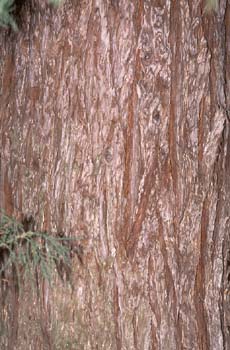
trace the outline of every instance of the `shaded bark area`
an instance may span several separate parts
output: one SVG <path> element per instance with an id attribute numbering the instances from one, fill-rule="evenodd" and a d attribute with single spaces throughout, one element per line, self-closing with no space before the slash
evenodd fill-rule
<path id="1" fill-rule="evenodd" d="M 222 0 L 217 14 L 203 14 L 203 1 L 122 0 L 118 1 L 93 0 L 68 1 L 55 12 L 41 1 L 32 1 L 23 5 L 21 13 L 21 29 L 17 34 L 1 30 L 0 43 L 2 50 L 0 66 L 1 80 L 0 107 L 0 206 L 19 218 L 31 214 L 36 220 L 37 228 L 52 233 L 61 232 L 68 236 L 78 237 L 83 248 L 82 265 L 77 257 L 74 261 L 70 287 L 61 285 L 57 280 L 52 287 L 41 282 L 39 298 L 27 290 L 19 299 L 19 318 L 17 348 L 50 349 L 119 349 L 221 350 L 230 347 L 229 290 L 230 277 L 229 204 L 230 187 L 229 84 L 229 4 Z M 0 317 L 7 323 L 13 325 L 13 321 L 4 312 Z"/>

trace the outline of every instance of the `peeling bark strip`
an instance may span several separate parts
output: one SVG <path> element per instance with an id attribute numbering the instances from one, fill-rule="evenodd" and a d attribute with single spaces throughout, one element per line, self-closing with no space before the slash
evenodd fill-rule
<path id="1" fill-rule="evenodd" d="M 32 215 L 38 225 L 37 229 L 77 237 L 84 253 L 83 265 L 74 258 L 71 286 L 60 284 L 55 276 L 53 284 L 42 289 L 42 280 L 38 283 L 40 290 L 35 292 L 26 286 L 22 294 L 18 295 L 16 290 L 7 288 L 11 279 L 1 280 L 0 301 L 0 348 L 5 350 L 43 349 L 126 350 L 226 350 L 230 348 L 230 292 L 230 246 L 229 233 L 230 193 L 229 82 L 230 14 L 229 1 L 222 0 L 217 13 L 204 14 L 204 1 L 180 0 L 93 0 L 65 1 L 62 7 L 54 10 L 42 0 L 22 3 L 20 31 L 16 33 L 1 29 L 0 92 L 0 205 L 8 213 L 20 217 Z"/>

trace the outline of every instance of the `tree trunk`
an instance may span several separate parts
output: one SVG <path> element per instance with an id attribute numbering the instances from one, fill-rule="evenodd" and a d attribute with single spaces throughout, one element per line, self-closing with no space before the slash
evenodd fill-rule
<path id="1" fill-rule="evenodd" d="M 230 156 L 229 118 L 230 102 L 230 16 L 229 1 L 222 0 L 217 13 L 204 13 L 205 2 L 190 0 L 171 1 L 151 0 L 91 0 L 67 1 L 57 11 L 40 1 L 25 2 L 20 13 L 20 30 L 16 33 L 2 29 L 0 35 L 1 58 L 0 69 L 2 80 L 0 99 L 0 205 L 9 213 L 21 218 L 31 214 L 36 220 L 37 229 L 79 238 L 83 253 L 81 258 L 75 256 L 70 288 L 57 280 L 55 286 L 41 285 L 42 297 L 38 301 L 29 289 L 20 298 L 18 338 L 15 349 L 47 349 L 186 350 L 230 350 L 230 240 L 229 236 Z M 4 313 L 4 322 L 11 322 Z"/>

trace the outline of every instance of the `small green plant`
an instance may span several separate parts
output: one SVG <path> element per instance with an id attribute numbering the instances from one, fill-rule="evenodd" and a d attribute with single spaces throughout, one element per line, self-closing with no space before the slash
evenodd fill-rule
<path id="1" fill-rule="evenodd" d="M 25 231 L 23 225 L 13 218 L 6 215 L 7 214 L 2 213 L 0 219 L 0 276 L 2 277 L 6 275 L 10 268 L 16 271 L 19 283 L 20 283 L 25 275 L 30 281 L 34 282 L 35 272 L 39 272 L 42 277 L 50 282 L 55 267 L 66 266 L 70 269 L 70 249 L 67 243 L 72 238 L 55 237 L 43 232 L 39 232 Z"/>

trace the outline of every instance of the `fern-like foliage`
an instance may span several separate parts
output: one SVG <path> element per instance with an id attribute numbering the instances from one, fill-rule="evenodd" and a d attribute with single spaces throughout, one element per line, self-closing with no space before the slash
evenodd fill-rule
<path id="1" fill-rule="evenodd" d="M 56 267 L 61 264 L 70 267 L 70 250 L 68 244 L 66 244 L 68 240 L 67 238 L 57 237 L 51 236 L 44 232 L 33 232 L 31 231 L 25 232 L 22 224 L 18 222 L 13 218 L 2 213 L 0 219 L 0 276 L 5 275 L 13 268 L 16 271 L 19 283 L 26 275 L 26 279 L 34 283 L 35 276 L 35 272 L 39 272 L 41 276 L 49 281 L 51 280 L 52 274 Z"/>

